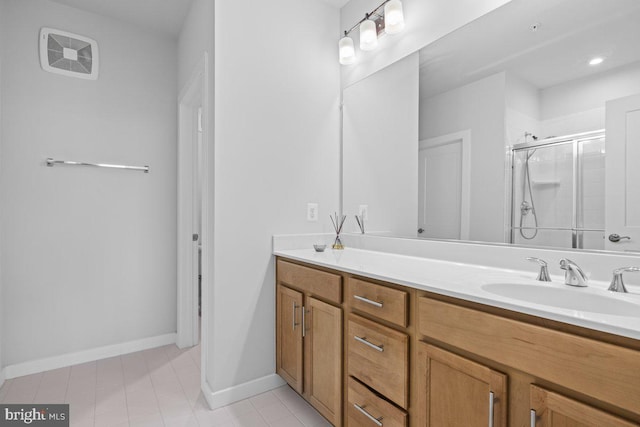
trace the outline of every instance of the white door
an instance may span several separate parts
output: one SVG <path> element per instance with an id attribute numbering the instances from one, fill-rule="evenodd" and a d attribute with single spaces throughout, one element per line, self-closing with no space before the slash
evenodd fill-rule
<path id="1" fill-rule="evenodd" d="M 469 189 L 468 151 L 469 135 L 467 131 L 420 142 L 419 159 L 419 207 L 418 236 L 425 238 L 456 239 L 468 239 L 468 193 Z"/>
<path id="2" fill-rule="evenodd" d="M 611 101 L 606 103 L 606 171 L 605 216 L 605 248 L 609 250 L 624 251 L 640 251 L 640 94 Z"/>

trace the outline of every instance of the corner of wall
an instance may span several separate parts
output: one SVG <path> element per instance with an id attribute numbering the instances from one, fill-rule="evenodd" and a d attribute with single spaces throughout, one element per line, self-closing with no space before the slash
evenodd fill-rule
<path id="1" fill-rule="evenodd" d="M 218 391 L 214 392 L 206 379 L 202 385 L 202 390 L 210 409 L 214 410 L 248 398 L 274 389 L 282 386 L 286 383 L 278 374 L 271 374 L 242 384 Z"/>

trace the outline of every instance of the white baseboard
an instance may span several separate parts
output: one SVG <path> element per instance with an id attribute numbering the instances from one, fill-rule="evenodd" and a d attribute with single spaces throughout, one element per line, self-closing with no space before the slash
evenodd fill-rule
<path id="1" fill-rule="evenodd" d="M 272 374 L 235 386 L 215 392 L 212 391 L 210 386 L 206 380 L 202 387 L 204 395 L 211 409 L 216 409 L 233 403 L 271 390 L 279 387 L 285 384 L 284 380 L 276 374 Z"/>
<path id="2" fill-rule="evenodd" d="M 80 351 L 42 359 L 6 366 L 2 372 L 3 376 L 7 379 L 18 377 L 74 365 L 98 360 L 171 344 L 176 343 L 176 333 L 169 334 L 146 338 L 138 340 Z"/>

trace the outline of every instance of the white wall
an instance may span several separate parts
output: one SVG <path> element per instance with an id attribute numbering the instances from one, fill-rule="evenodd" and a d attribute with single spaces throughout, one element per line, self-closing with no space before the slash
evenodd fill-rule
<path id="1" fill-rule="evenodd" d="M 197 65 L 202 59 L 204 52 L 207 52 L 211 61 L 213 61 L 214 49 L 214 0 L 193 0 L 188 14 L 186 18 L 179 36 L 178 45 L 178 86 L 179 90 L 183 88 L 188 81 Z M 213 77 L 211 83 L 212 95 L 213 93 Z"/>
<path id="2" fill-rule="evenodd" d="M 207 379 L 218 403 L 232 394 L 225 389 L 272 376 L 275 370 L 275 274 L 271 246 L 271 235 L 279 233 L 330 231 L 331 227 L 328 215 L 339 208 L 339 118 L 340 74 L 334 35 L 338 33 L 339 11 L 318 0 L 277 0 L 266 2 L 243 0 L 216 0 L 215 5 L 215 189 L 214 286 L 210 296 L 209 350 Z M 306 222 L 306 202 L 319 203 L 319 222 Z"/>
<path id="3" fill-rule="evenodd" d="M 605 102 L 640 92 L 640 61 L 614 70 L 544 89 L 540 94 L 541 126 L 542 137 L 557 136 L 600 129 L 605 128 Z"/>
<path id="4" fill-rule="evenodd" d="M 368 205 L 368 219 L 365 223 L 365 230 L 389 232 L 393 235 L 415 237 L 418 223 L 418 113 L 419 95 L 418 54 L 415 53 L 368 77 L 343 90 L 343 212 L 348 216 L 347 231 L 358 230 L 353 216 L 359 213 L 359 205 Z"/>
<path id="5" fill-rule="evenodd" d="M 1 27 L 4 37 L 12 41 L 3 45 L 2 106 L 2 150 L 0 186 L 2 213 L 1 271 L 5 297 L 3 362 L 9 365 L 172 333 L 176 330 L 176 81 L 176 42 L 132 27 L 127 24 L 44 0 L 7 0 Z M 49 26 L 95 38 L 100 48 L 100 78 L 96 81 L 74 79 L 41 71 L 36 41 L 41 26 Z M 151 166 L 151 173 L 72 167 L 46 167 L 44 161 L 49 156 L 61 159 Z"/>
<path id="6" fill-rule="evenodd" d="M 349 66 L 342 66 L 342 86 L 345 87 L 385 67 L 479 17 L 508 2 L 508 0 L 403 0 L 403 6 L 406 25 L 404 31 L 396 35 L 381 37 L 378 49 L 371 52 L 362 52 L 356 47 L 357 60 L 356 64 Z M 334 58 L 337 62 L 337 43 L 343 31 L 349 29 L 363 18 L 365 13 L 370 12 L 382 2 L 378 0 L 351 0 L 341 9 L 341 23 L 340 32 L 335 34 L 333 39 L 335 46 Z M 358 43 L 358 30 L 351 33 L 357 47 Z"/>
<path id="7" fill-rule="evenodd" d="M 540 137 L 540 107 L 539 92 L 538 88 L 526 81 L 516 76 L 512 73 L 506 72 L 505 99 L 505 124 L 506 128 L 505 139 L 507 147 L 525 142 L 525 138 L 524 133 L 531 133 L 536 136 Z M 526 141 L 532 141 L 531 136 Z"/>
<path id="8" fill-rule="evenodd" d="M 469 130 L 471 134 L 470 215 L 470 240 L 501 242 L 504 240 L 504 220 L 503 216 L 505 176 L 504 168 L 505 150 L 504 140 L 505 124 L 505 73 L 499 73 L 427 99 L 420 99 L 420 140 L 437 137 L 453 133 Z"/>

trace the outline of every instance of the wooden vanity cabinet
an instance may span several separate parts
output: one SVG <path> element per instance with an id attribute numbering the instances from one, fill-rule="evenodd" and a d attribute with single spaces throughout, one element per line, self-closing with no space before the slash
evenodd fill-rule
<path id="1" fill-rule="evenodd" d="M 301 312 L 303 308 L 303 295 L 302 293 L 281 285 L 277 285 L 276 306 L 276 327 L 277 335 L 276 339 L 277 349 L 277 373 L 295 390 L 302 395 L 303 392 L 303 343 L 301 319 Z"/>
<path id="2" fill-rule="evenodd" d="M 549 391 L 534 385 L 530 385 L 530 427 L 598 427 L 602 426 L 611 427 L 637 427 L 638 424 L 630 422 L 588 405 L 560 394 Z"/>
<path id="3" fill-rule="evenodd" d="M 513 387 L 513 402 L 507 402 L 507 394 L 498 403 L 508 405 L 508 425 L 537 427 L 546 426 L 579 427 L 640 426 L 623 418 L 640 421 L 640 351 L 571 333 L 534 324 L 535 319 L 531 318 L 531 323 L 480 310 L 429 297 L 419 297 L 418 302 L 418 332 L 420 340 L 435 343 L 431 345 L 422 343 L 419 358 L 420 398 L 420 416 L 431 416 L 429 411 L 435 400 L 428 394 L 439 387 L 441 393 L 471 397 L 471 388 L 464 392 L 463 381 L 456 379 L 456 370 L 473 378 L 479 378 L 478 371 L 484 375 L 480 382 L 485 382 L 497 374 L 491 367 L 509 374 L 509 387 Z M 482 420 L 481 426 L 486 424 L 486 389 L 478 385 L 477 401 L 485 404 L 462 410 L 476 413 Z M 448 367 L 436 366 L 446 380 L 439 379 L 440 387 L 430 382 L 435 361 Z M 439 418 L 432 422 L 420 422 L 420 426 L 444 426 Z M 469 361 L 452 353 L 464 354 L 473 359 L 483 361 L 483 365 Z M 448 425 L 476 425 L 467 421 Z M 500 418 L 494 417 L 494 425 L 506 425 L 497 423 Z M 597 408 L 591 401 L 608 409 Z M 465 377 L 466 383 L 477 382 Z M 448 408 L 459 408 L 447 402 Z M 532 410 L 536 411 L 536 417 L 532 419 Z M 528 394 L 529 399 L 521 399 Z"/>
<path id="4" fill-rule="evenodd" d="M 411 341 L 409 310 L 411 290 L 406 289 L 348 275 L 346 279 L 345 302 L 348 319 L 345 329 L 345 351 L 348 389 L 347 406 L 345 418 L 348 427 L 374 427 L 378 425 L 397 427 L 409 426 L 410 395 Z"/>
<path id="5" fill-rule="evenodd" d="M 498 427 L 640 427 L 640 341 L 524 314 L 290 261 L 278 258 L 277 262 L 276 341 L 277 373 L 335 426 L 446 427 L 468 427 L 492 425 Z"/>
<path id="6" fill-rule="evenodd" d="M 414 378 L 417 382 L 418 403 L 415 415 L 420 426 L 448 426 L 483 427 L 488 426 L 507 427 L 507 376 L 486 366 L 467 359 L 432 345 L 419 342 L 417 366 L 417 374 Z"/>
<path id="7" fill-rule="evenodd" d="M 288 384 L 308 401 L 328 420 L 335 426 L 342 426 L 342 360 L 343 356 L 342 343 L 343 318 L 341 305 L 342 279 L 339 275 L 318 270 L 285 261 L 277 260 L 276 319 L 276 371 Z"/>

